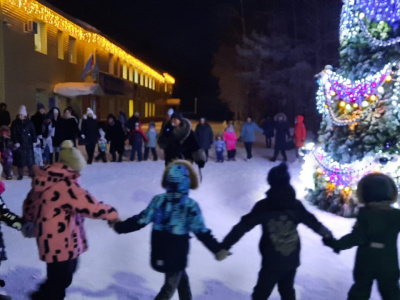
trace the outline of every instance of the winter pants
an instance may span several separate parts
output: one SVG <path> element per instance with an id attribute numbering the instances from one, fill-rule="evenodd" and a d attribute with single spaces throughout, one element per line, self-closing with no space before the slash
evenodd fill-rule
<path id="1" fill-rule="evenodd" d="M 206 157 L 206 160 L 208 160 L 209 153 L 209 149 L 203 149 L 205 153 Z"/>
<path id="2" fill-rule="evenodd" d="M 251 159 L 252 157 L 252 146 L 253 142 L 244 142 L 245 147 L 247 155 L 247 159 Z"/>
<path id="3" fill-rule="evenodd" d="M 348 300 L 359 300 L 370 299 L 371 290 L 374 278 L 376 279 L 378 284 L 378 289 L 381 295 L 383 300 L 400 300 L 399 278 L 398 274 L 383 274 L 380 276 L 374 276 L 372 271 L 370 272 L 361 271 L 354 270 L 354 280 L 355 282 L 351 288 L 348 294 Z"/>
<path id="4" fill-rule="evenodd" d="M 138 161 L 142 161 L 142 145 L 138 146 L 132 145 L 132 148 L 130 157 L 130 161 L 134 161 L 135 159 L 135 155 L 137 151 Z"/>
<path id="5" fill-rule="evenodd" d="M 31 165 L 26 168 L 28 168 L 28 172 L 29 176 L 33 178 L 34 175 L 33 170 L 33 166 Z M 21 178 L 23 177 L 23 167 L 18 167 L 18 177 Z"/>
<path id="6" fill-rule="evenodd" d="M 224 160 L 223 151 L 216 151 L 217 162 L 223 162 Z"/>
<path id="7" fill-rule="evenodd" d="M 9 179 L 12 175 L 11 176 L 12 172 L 12 168 L 13 166 L 9 164 L 3 164 L 3 171 L 6 178 Z"/>
<path id="8" fill-rule="evenodd" d="M 88 158 L 87 163 L 90 164 L 92 163 L 94 155 L 95 148 L 96 146 L 96 142 L 94 143 L 87 143 L 85 146 Z"/>
<path id="9" fill-rule="evenodd" d="M 150 149 L 153 156 L 153 160 L 156 161 L 157 161 L 158 157 L 157 156 L 156 148 L 154 147 L 145 147 L 144 156 L 144 160 L 147 160 L 149 156 L 149 153 Z"/>
<path id="10" fill-rule="evenodd" d="M 236 153 L 236 149 L 230 149 L 232 150 L 227 150 L 227 154 L 228 160 L 234 160 L 235 158 Z"/>
<path id="11" fill-rule="evenodd" d="M 124 145 L 122 144 L 118 144 L 111 142 L 110 146 L 110 150 L 109 150 L 112 156 L 112 161 L 115 162 L 116 162 L 116 151 L 119 155 L 118 162 L 122 162 L 123 155 L 124 149 Z"/>
<path id="12" fill-rule="evenodd" d="M 272 140 L 271 137 L 266 137 L 268 136 L 265 137 L 266 143 L 266 148 L 271 148 L 272 144 Z"/>
<path id="13" fill-rule="evenodd" d="M 106 156 L 106 152 L 104 151 L 99 151 L 98 155 L 95 157 L 96 162 L 97 161 L 101 159 L 103 162 L 107 162 Z"/>
<path id="14" fill-rule="evenodd" d="M 272 270 L 264 266 L 260 270 L 257 283 L 253 290 L 252 299 L 255 300 L 264 300 L 268 299 L 274 288 L 277 283 L 278 285 L 278 290 L 281 296 L 281 300 L 295 300 L 296 298 L 294 287 L 294 282 L 296 271 L 296 269 L 291 269 L 287 270 L 283 269 L 279 270 L 275 269 Z"/>
<path id="15" fill-rule="evenodd" d="M 192 297 L 189 280 L 188 276 L 185 270 L 180 271 L 168 273 L 165 274 L 165 281 L 163 286 L 158 294 L 154 300 L 166 300 L 171 299 L 177 289 L 178 289 L 179 299 L 182 300 L 191 300 Z"/>
<path id="16" fill-rule="evenodd" d="M 275 161 L 277 158 L 279 151 L 282 154 L 283 158 L 283 159 L 286 163 L 287 160 L 286 151 L 282 149 L 279 149 L 275 148 L 274 153 L 272 160 Z"/>
<path id="17" fill-rule="evenodd" d="M 40 286 L 39 290 L 31 295 L 31 300 L 60 300 L 64 299 L 65 295 L 65 290 L 69 287 L 72 282 L 74 272 L 75 272 L 77 267 L 78 259 L 74 259 L 60 262 L 51 263 L 47 263 L 47 278 L 45 282 Z"/>

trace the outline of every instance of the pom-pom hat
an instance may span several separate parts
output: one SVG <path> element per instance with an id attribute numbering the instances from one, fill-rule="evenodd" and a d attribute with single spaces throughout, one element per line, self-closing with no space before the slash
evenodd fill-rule
<path id="1" fill-rule="evenodd" d="M 277 166 L 272 168 L 269 172 L 267 178 L 267 180 L 271 187 L 284 186 L 289 184 L 290 180 L 290 174 L 289 174 L 287 165 L 285 163 L 281 163 L 281 164 Z"/>
<path id="2" fill-rule="evenodd" d="M 79 172 L 83 170 L 83 169 L 86 165 L 86 161 L 81 151 L 76 148 L 73 146 L 73 142 L 70 140 L 66 140 L 61 143 L 61 149 L 59 153 L 59 161 L 74 170 Z"/>

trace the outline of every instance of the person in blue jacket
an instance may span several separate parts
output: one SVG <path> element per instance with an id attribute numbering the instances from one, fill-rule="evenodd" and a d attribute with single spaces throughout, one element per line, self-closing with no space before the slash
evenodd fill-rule
<path id="1" fill-rule="evenodd" d="M 247 155 L 247 160 L 251 159 L 252 157 L 252 146 L 255 140 L 255 131 L 262 133 L 263 133 L 263 131 L 256 123 L 252 121 L 251 117 L 247 117 L 247 119 L 245 123 L 243 123 L 239 140 L 240 140 L 244 143 Z"/>
<path id="2" fill-rule="evenodd" d="M 185 160 L 175 160 L 167 166 L 164 172 L 162 180 L 162 186 L 166 189 L 166 193 L 156 195 L 152 200 L 148 207 L 139 214 L 125 220 L 125 221 L 112 224 L 117 233 L 127 233 L 139 230 L 150 223 L 153 223 L 153 227 L 151 239 L 151 264 L 154 269 L 165 274 L 165 283 L 154 300 L 170 299 L 178 288 L 179 299 L 183 300 L 192 299 L 192 296 L 188 276 L 185 270 L 187 265 L 187 258 L 189 250 L 189 246 L 190 232 L 193 232 L 200 241 L 212 252 L 216 255 L 221 249 L 220 245 L 211 234 L 211 230 L 206 227 L 203 218 L 200 208 L 197 202 L 189 197 L 189 189 L 196 189 L 199 185 L 196 173 L 191 163 Z"/>

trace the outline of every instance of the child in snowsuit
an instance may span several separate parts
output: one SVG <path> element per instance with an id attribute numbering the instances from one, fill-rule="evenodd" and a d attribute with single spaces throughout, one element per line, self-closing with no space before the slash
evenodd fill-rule
<path id="1" fill-rule="evenodd" d="M 23 205 L 23 212 L 25 221 L 35 223 L 35 235 L 38 247 L 40 260 L 47 263 L 47 280 L 41 284 L 39 290 L 30 295 L 32 300 L 62 300 L 65 296 L 65 291 L 71 283 L 78 264 L 78 257 L 88 250 L 87 241 L 84 226 L 84 218 L 100 219 L 114 221 L 118 220 L 118 213 L 112 206 L 101 203 L 80 186 L 78 180 L 81 171 L 86 165 L 86 161 L 80 150 L 74 148 L 72 140 L 67 140 L 61 143 L 61 150 L 59 154 L 59 162 L 41 167 L 35 165 L 35 175 L 32 182 L 32 187 Z"/>
<path id="2" fill-rule="evenodd" d="M 127 137 L 132 148 L 130 157 L 130 161 L 134 161 L 136 152 L 138 157 L 138 161 L 142 161 L 142 149 L 143 141 L 148 142 L 148 140 L 145 134 L 140 127 L 140 123 L 135 123 L 135 128 L 129 133 Z"/>
<path id="3" fill-rule="evenodd" d="M 23 225 L 23 221 L 22 218 L 10 211 L 6 206 L 1 196 L 0 197 L 0 221 L 4 222 L 7 226 L 11 227 L 17 230 L 21 230 Z M 7 260 L 7 258 L 5 250 L 5 246 L 3 238 L 3 234 L 1 230 L 1 225 L 0 227 L 0 262 Z M 5 185 L 1 180 L 0 182 L 0 195 L 4 194 L 5 189 Z M 0 299 L 11 299 L 10 297 L 3 295 L 0 294 Z M 0 163 L 0 175 L 2 171 L 2 167 Z M 1 286 L 4 286 L 5 283 L 0 280 L 0 282 L 2 282 Z"/>
<path id="4" fill-rule="evenodd" d="M 223 163 L 224 161 L 224 157 L 223 155 L 226 148 L 225 142 L 224 142 L 222 138 L 222 134 L 218 134 L 214 143 L 213 142 L 215 148 L 216 154 L 216 162 L 220 162 Z"/>
<path id="5" fill-rule="evenodd" d="M 157 142 L 158 134 L 155 127 L 156 127 L 154 122 L 152 122 L 149 124 L 149 128 L 146 132 L 146 136 L 148 140 L 148 141 L 145 146 L 144 159 L 145 160 L 147 160 L 149 155 L 149 150 L 151 150 L 153 156 L 153 160 L 156 161 L 157 161 L 158 157 L 157 158 L 156 146 Z"/>
<path id="6" fill-rule="evenodd" d="M 3 166 L 3 170 L 5 177 L 7 180 L 11 180 L 12 178 L 13 159 L 13 155 L 12 151 L 14 150 L 14 145 L 10 137 L 10 130 L 8 126 L 5 125 L 0 127 L 0 147 L 1 159 L 1 163 Z"/>
<path id="7" fill-rule="evenodd" d="M 184 160 L 176 160 L 168 165 L 163 173 L 162 186 L 166 189 L 166 193 L 156 195 L 152 200 L 148 207 L 139 214 L 132 217 L 122 222 L 118 222 L 114 224 L 114 228 L 117 233 L 126 233 L 136 231 L 144 227 L 150 223 L 153 223 L 151 243 L 152 247 L 151 258 L 151 264 L 154 269 L 165 274 L 165 282 L 161 290 L 154 300 L 158 300 L 171 299 L 177 288 L 180 300 L 192 299 L 191 291 L 188 276 L 185 271 L 189 247 L 190 232 L 193 232 L 196 236 L 211 252 L 216 253 L 220 250 L 220 245 L 213 237 L 210 230 L 205 225 L 199 206 L 195 200 L 188 197 L 189 189 L 196 189 L 198 186 L 198 180 L 195 172 L 191 164 Z"/>
<path id="8" fill-rule="evenodd" d="M 51 114 L 47 114 L 44 120 L 42 125 L 43 149 L 43 163 L 46 164 L 52 164 L 53 162 L 53 139 L 55 131 L 55 129 L 53 126 L 52 120 L 52 116 Z"/>
<path id="9" fill-rule="evenodd" d="M 390 205 L 397 201 L 398 193 L 397 188 L 394 182 L 389 176 L 379 173 L 373 173 L 363 177 L 358 184 L 357 189 L 357 195 L 359 202 L 365 205 L 360 210 L 352 232 L 344 236 L 338 240 L 330 239 L 324 239 L 325 244 L 333 248 L 336 252 L 358 246 L 353 274 L 354 279 L 354 283 L 348 294 L 348 300 L 363 299 L 369 299 L 372 285 L 374 280 L 377 280 L 379 291 L 383 299 L 400 299 L 399 280 L 399 267 L 397 249 L 397 238 L 400 231 L 400 210 L 394 208 Z"/>
<path id="10" fill-rule="evenodd" d="M 228 251 L 245 233 L 249 231 L 257 225 L 262 225 L 263 233 L 259 245 L 262 258 L 262 264 L 257 283 L 253 291 L 252 300 L 263 300 L 268 299 L 275 285 L 278 284 L 278 290 L 282 299 L 291 300 L 296 299 L 295 294 L 294 283 L 296 271 L 300 264 L 300 238 L 297 231 L 297 225 L 302 223 L 309 227 L 318 234 L 325 237 L 332 237 L 331 232 L 316 219 L 314 215 L 307 211 L 299 200 L 296 200 L 295 192 L 293 188 L 290 184 L 290 176 L 288 172 L 286 164 L 283 163 L 271 169 L 267 178 L 271 188 L 267 191 L 267 198 L 257 202 L 249 214 L 243 216 L 240 222 L 236 224 L 222 242 L 222 247 L 225 249 L 218 254 L 217 259 L 222 260 L 227 256 Z"/>
<path id="11" fill-rule="evenodd" d="M 228 126 L 228 127 L 224 133 L 223 138 L 224 141 L 226 142 L 227 152 L 228 161 L 235 161 L 236 149 L 236 141 L 238 140 L 236 134 L 234 130 L 234 127 L 232 123 L 231 122 Z"/>
<path id="12" fill-rule="evenodd" d="M 100 137 L 97 143 L 98 145 L 98 150 L 99 152 L 97 156 L 95 157 L 95 161 L 102 159 L 103 162 L 107 162 L 106 155 L 107 145 L 107 141 L 105 138 L 105 133 L 103 129 L 101 128 L 99 129 Z"/>

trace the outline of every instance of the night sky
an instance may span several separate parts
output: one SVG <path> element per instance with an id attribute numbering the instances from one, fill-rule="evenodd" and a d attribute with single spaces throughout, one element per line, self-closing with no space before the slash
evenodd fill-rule
<path id="1" fill-rule="evenodd" d="M 213 54 L 218 48 L 218 43 L 220 36 L 231 24 L 230 14 L 232 10 L 229 5 L 231 4 L 234 10 L 235 5 L 240 4 L 239 0 L 226 1 L 220 0 L 192 0 L 188 1 L 172 0 L 167 1 L 153 0 L 138 1 L 134 0 L 49 0 L 48 2 L 71 16 L 86 22 L 95 27 L 113 40 L 130 50 L 135 56 L 159 71 L 166 71 L 175 77 L 177 81 L 175 87 L 174 95 L 188 101 L 203 94 L 212 93 L 217 94 L 217 88 L 216 81 L 211 78 L 212 58 Z"/>
<path id="2" fill-rule="evenodd" d="M 66 13 L 95 27 L 107 36 L 132 52 L 135 56 L 154 68 L 162 72 L 166 71 L 176 78 L 173 97 L 182 98 L 182 111 L 192 111 L 195 97 L 200 98 L 217 99 L 219 92 L 218 80 L 211 75 L 214 54 L 217 50 L 221 40 L 227 33 L 241 35 L 243 31 L 242 25 L 242 12 L 244 13 L 247 30 L 251 27 L 251 22 L 260 24 L 253 24 L 261 29 L 267 21 L 267 17 L 253 18 L 254 12 L 263 9 L 274 9 L 271 13 L 281 13 L 283 18 L 287 18 L 290 24 L 292 14 L 290 10 L 295 4 L 299 13 L 296 26 L 300 27 L 307 21 L 300 15 L 305 3 L 315 2 L 315 5 L 324 2 L 336 25 L 339 17 L 340 0 L 325 0 L 321 2 L 313 0 L 243 0 L 243 12 L 240 0 L 101 0 L 48 0 L 48 2 Z M 337 52 L 336 45 L 332 51 Z"/>

